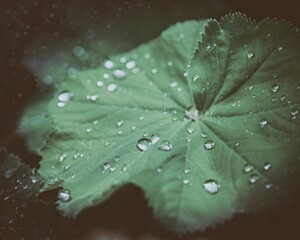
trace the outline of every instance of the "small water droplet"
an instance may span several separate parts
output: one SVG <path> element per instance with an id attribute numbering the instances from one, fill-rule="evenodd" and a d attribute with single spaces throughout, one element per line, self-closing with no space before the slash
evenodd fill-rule
<path id="1" fill-rule="evenodd" d="M 210 150 L 214 148 L 215 147 L 215 143 L 211 140 L 207 140 L 204 145 L 205 149 Z"/>
<path id="2" fill-rule="evenodd" d="M 136 66 L 136 62 L 134 61 L 130 61 L 126 63 L 126 67 L 127 69 L 131 69 L 135 67 Z"/>
<path id="3" fill-rule="evenodd" d="M 120 156 L 119 155 L 115 155 L 117 156 L 114 156 L 113 160 L 116 162 L 120 160 Z"/>
<path id="4" fill-rule="evenodd" d="M 200 119 L 200 115 L 198 110 L 197 110 L 195 106 L 192 106 L 188 108 L 185 112 L 185 116 L 190 119 L 194 121 L 195 121 Z"/>
<path id="5" fill-rule="evenodd" d="M 118 85 L 114 83 L 110 83 L 107 87 L 107 90 L 111 92 L 116 91 L 118 87 Z"/>
<path id="6" fill-rule="evenodd" d="M 207 137 L 207 133 L 206 132 L 202 132 L 201 135 L 202 138 L 206 138 Z"/>
<path id="7" fill-rule="evenodd" d="M 182 183 L 183 181 L 183 185 L 184 183 L 186 185 L 190 183 L 190 180 L 186 179 L 183 179 Z"/>
<path id="8" fill-rule="evenodd" d="M 151 140 L 150 140 L 146 138 L 142 138 L 138 141 L 137 145 L 138 149 L 142 151 L 144 151 L 148 149 L 152 144 Z"/>
<path id="9" fill-rule="evenodd" d="M 61 153 L 59 156 L 59 160 L 60 162 L 64 161 L 67 157 L 67 154 L 65 153 Z"/>
<path id="10" fill-rule="evenodd" d="M 265 119 L 262 119 L 259 124 L 260 124 L 260 125 L 262 128 L 266 126 L 268 123 L 269 122 Z"/>
<path id="11" fill-rule="evenodd" d="M 270 189 L 274 186 L 273 185 L 272 183 L 267 183 L 269 182 L 265 183 L 265 186 L 264 186 L 266 190 Z"/>
<path id="12" fill-rule="evenodd" d="M 277 49 L 279 52 L 283 50 L 283 47 L 281 46 L 280 45 Z"/>
<path id="13" fill-rule="evenodd" d="M 68 190 L 63 189 L 62 191 L 61 189 L 58 193 L 58 196 L 57 197 L 59 200 L 63 202 L 67 202 L 71 200 L 71 195 L 69 190 Z"/>
<path id="14" fill-rule="evenodd" d="M 191 173 L 191 170 L 189 169 L 184 169 L 184 173 L 187 174 Z"/>
<path id="15" fill-rule="evenodd" d="M 96 82 L 96 85 L 99 87 L 105 86 L 104 85 L 103 81 L 100 81 L 100 80 Z"/>
<path id="16" fill-rule="evenodd" d="M 111 166 L 109 163 L 105 162 L 103 165 L 103 172 L 107 171 Z"/>
<path id="17" fill-rule="evenodd" d="M 150 71 L 154 74 L 155 74 L 159 71 L 155 68 L 154 68 Z"/>
<path id="18" fill-rule="evenodd" d="M 118 69 L 116 69 L 113 74 L 115 78 L 120 79 L 122 79 L 126 77 L 126 72 L 122 70 Z"/>
<path id="19" fill-rule="evenodd" d="M 280 88 L 279 85 L 275 84 L 273 85 L 272 85 L 271 89 L 272 93 L 277 93 L 278 92 Z"/>
<path id="20" fill-rule="evenodd" d="M 172 145 L 169 141 L 166 141 L 162 142 L 162 143 L 159 148 L 161 150 L 166 151 L 170 151 L 172 149 Z"/>
<path id="21" fill-rule="evenodd" d="M 203 185 L 204 190 L 209 193 L 211 194 L 215 194 L 219 192 L 220 188 L 220 185 L 214 180 L 207 180 Z"/>
<path id="22" fill-rule="evenodd" d="M 173 82 L 168 85 L 172 88 L 174 88 L 179 84 L 177 82 Z"/>
<path id="23" fill-rule="evenodd" d="M 271 167 L 272 166 L 271 163 L 265 163 L 264 165 L 264 169 L 267 170 L 269 170 Z"/>
<path id="24" fill-rule="evenodd" d="M 255 183 L 259 180 L 259 176 L 255 174 L 254 174 L 250 176 L 249 179 L 249 183 L 254 184 Z"/>
<path id="25" fill-rule="evenodd" d="M 172 66 L 173 64 L 173 62 L 172 61 L 168 61 L 167 64 L 168 66 Z"/>
<path id="26" fill-rule="evenodd" d="M 153 144 L 154 144 L 159 141 L 160 137 L 161 136 L 157 133 L 153 133 L 155 134 L 152 134 L 150 138 L 152 143 Z"/>
<path id="27" fill-rule="evenodd" d="M 120 127 L 124 125 L 124 121 L 122 120 L 121 120 L 117 122 L 117 126 Z"/>
<path id="28" fill-rule="evenodd" d="M 144 116 L 140 116 L 139 119 L 140 121 L 144 120 Z"/>
<path id="29" fill-rule="evenodd" d="M 244 172 L 247 173 L 251 172 L 254 168 L 253 165 L 247 164 L 246 164 L 244 168 Z"/>
<path id="30" fill-rule="evenodd" d="M 68 102 L 71 98 L 73 95 L 71 92 L 67 91 L 62 91 L 58 96 L 58 100 L 61 102 Z"/>
<path id="31" fill-rule="evenodd" d="M 254 54 L 252 52 L 248 52 L 247 55 L 248 60 L 249 59 L 253 58 Z"/>
<path id="32" fill-rule="evenodd" d="M 187 130 L 188 133 L 191 134 L 196 130 L 192 127 L 188 127 Z"/>
<path id="33" fill-rule="evenodd" d="M 299 111 L 297 110 L 292 110 L 291 113 L 293 121 L 295 118 L 296 120 L 296 118 L 299 113 Z"/>
<path id="34" fill-rule="evenodd" d="M 103 64 L 103 66 L 107 69 L 112 69 L 114 67 L 114 63 L 110 60 L 106 60 Z"/>
<path id="35" fill-rule="evenodd" d="M 198 80 L 200 77 L 200 76 L 196 74 L 192 77 L 194 78 L 192 79 L 194 82 Z"/>

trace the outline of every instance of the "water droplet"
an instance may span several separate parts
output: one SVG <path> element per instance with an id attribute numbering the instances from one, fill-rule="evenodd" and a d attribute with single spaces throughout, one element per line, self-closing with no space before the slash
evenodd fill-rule
<path id="1" fill-rule="evenodd" d="M 196 108 L 195 106 L 192 106 L 188 108 L 185 112 L 185 116 L 190 119 L 194 121 L 199 120 L 200 118 L 199 112 Z"/>
<path id="2" fill-rule="evenodd" d="M 191 173 L 191 170 L 189 169 L 184 169 L 184 173 L 187 174 Z"/>
<path id="3" fill-rule="evenodd" d="M 109 170 L 111 171 L 109 172 L 114 172 L 116 170 L 116 166 L 111 166 Z"/>
<path id="4" fill-rule="evenodd" d="M 191 134 L 196 130 L 192 127 L 188 127 L 187 130 L 188 133 Z"/>
<path id="5" fill-rule="evenodd" d="M 207 140 L 204 145 L 205 149 L 210 150 L 214 148 L 215 147 L 215 143 L 211 140 Z"/>
<path id="6" fill-rule="evenodd" d="M 249 59 L 253 58 L 254 54 L 252 52 L 248 52 L 247 55 L 248 60 Z"/>
<path id="7" fill-rule="evenodd" d="M 260 125 L 262 128 L 266 126 L 268 123 L 269 122 L 265 119 L 262 119 L 259 124 L 260 124 Z"/>
<path id="8" fill-rule="evenodd" d="M 254 184 L 255 183 L 259 180 L 259 176 L 255 174 L 254 174 L 250 176 L 249 179 L 249 183 Z"/>
<path id="9" fill-rule="evenodd" d="M 60 162 L 64 161 L 67 157 L 67 154 L 65 153 L 61 153 L 59 156 L 59 160 Z"/>
<path id="10" fill-rule="evenodd" d="M 201 135 L 202 138 L 206 138 L 207 137 L 207 133 L 206 132 L 202 132 Z"/>
<path id="11" fill-rule="evenodd" d="M 120 160 L 120 156 L 116 155 L 117 156 L 114 156 L 113 160 L 116 162 Z"/>
<path id="12" fill-rule="evenodd" d="M 172 149 L 172 145 L 169 141 L 166 141 L 162 142 L 162 143 L 159 148 L 161 150 L 166 151 L 170 151 Z"/>
<path id="13" fill-rule="evenodd" d="M 142 151 L 144 151 L 148 149 L 151 145 L 152 144 L 151 140 L 150 140 L 146 138 L 142 138 L 138 141 L 137 145 L 138 149 Z"/>
<path id="14" fill-rule="evenodd" d="M 99 81 L 101 80 L 97 81 L 96 85 L 99 87 L 105 86 L 104 85 L 103 81 Z"/>
<path id="15" fill-rule="evenodd" d="M 73 95 L 71 92 L 67 91 L 62 91 L 58 96 L 58 100 L 61 102 L 68 102 L 71 98 Z"/>
<path id="16" fill-rule="evenodd" d="M 265 187 L 266 191 L 267 190 L 273 187 L 273 184 L 271 183 L 266 183 L 264 187 Z"/>
<path id="17" fill-rule="evenodd" d="M 275 84 L 273 86 L 272 84 L 271 90 L 273 93 L 277 93 L 278 92 L 280 88 L 279 85 Z"/>
<path id="18" fill-rule="evenodd" d="M 140 116 L 139 119 L 140 121 L 144 120 L 144 116 Z"/>
<path id="19" fill-rule="evenodd" d="M 196 74 L 194 75 L 192 80 L 195 82 L 196 81 L 200 78 L 199 75 Z"/>
<path id="20" fill-rule="evenodd" d="M 271 167 L 272 166 L 271 163 L 265 163 L 264 165 L 264 169 L 267 170 L 269 170 Z"/>
<path id="21" fill-rule="evenodd" d="M 280 45 L 277 49 L 279 52 L 282 51 L 283 47 L 281 46 Z"/>
<path id="22" fill-rule="evenodd" d="M 183 179 L 182 183 L 183 181 L 183 185 L 184 183 L 186 185 L 190 183 L 190 180 L 186 179 Z"/>
<path id="23" fill-rule="evenodd" d="M 186 142 L 189 143 L 193 140 L 192 139 L 189 135 L 186 139 Z"/>
<path id="24" fill-rule="evenodd" d="M 244 172 L 247 173 L 251 172 L 254 168 L 253 165 L 247 164 L 246 164 L 244 168 Z"/>
<path id="25" fill-rule="evenodd" d="M 103 172 L 107 171 L 111 166 L 110 164 L 106 162 L 106 163 L 103 164 Z"/>
<path id="26" fill-rule="evenodd" d="M 297 110 L 292 110 L 292 112 L 291 113 L 293 121 L 295 118 L 296 120 L 296 118 L 299 113 L 299 111 Z"/>
<path id="27" fill-rule="evenodd" d="M 285 95 L 282 95 L 280 98 L 281 101 L 285 101 L 286 97 Z"/>
<path id="28" fill-rule="evenodd" d="M 73 50 L 73 54 L 77 57 L 82 57 L 83 56 L 85 52 L 84 48 L 83 48 L 80 46 L 76 46 Z"/>
<path id="29" fill-rule="evenodd" d="M 116 69 L 113 74 L 115 78 L 120 79 L 122 79 L 126 77 L 126 72 L 122 70 L 118 69 Z"/>
<path id="30" fill-rule="evenodd" d="M 136 66 L 136 62 L 134 61 L 130 61 L 126 63 L 126 67 L 127 69 L 131 69 L 135 67 Z"/>
<path id="31" fill-rule="evenodd" d="M 204 190 L 209 193 L 211 194 L 215 194 L 219 192 L 220 188 L 220 185 L 214 180 L 207 180 L 203 185 Z"/>
<path id="32" fill-rule="evenodd" d="M 154 144 L 159 141 L 160 137 L 160 135 L 156 133 L 152 134 L 150 139 L 151 139 L 152 144 Z"/>
<path id="33" fill-rule="evenodd" d="M 87 128 L 86 131 L 86 133 L 89 133 L 93 130 L 91 128 Z"/>
<path id="34" fill-rule="evenodd" d="M 103 66 L 107 69 L 112 69 L 114 67 L 114 63 L 110 60 L 106 60 L 103 64 Z"/>
<path id="35" fill-rule="evenodd" d="M 8 168 L 10 169 L 6 169 L 4 173 L 4 175 L 6 178 L 10 178 L 15 172 L 17 169 L 18 168 Z"/>
<path id="36" fill-rule="evenodd" d="M 161 173 L 162 172 L 162 168 L 160 167 L 159 167 L 156 169 L 158 173 Z"/>
<path id="37" fill-rule="evenodd" d="M 124 125 L 124 121 L 122 120 L 121 120 L 117 122 L 117 126 L 120 127 Z"/>
<path id="38" fill-rule="evenodd" d="M 168 66 L 172 66 L 173 64 L 173 62 L 172 61 L 168 61 L 167 64 Z"/>
<path id="39" fill-rule="evenodd" d="M 77 69 L 75 68 L 69 68 L 67 72 L 68 76 L 71 78 L 75 78 L 77 75 Z"/>
<path id="40" fill-rule="evenodd" d="M 58 193 L 58 194 L 57 198 L 61 201 L 63 202 L 67 202 L 71 200 L 71 198 L 70 191 L 68 190 L 62 189 L 64 190 L 60 190 Z"/>
<path id="41" fill-rule="evenodd" d="M 114 83 L 110 83 L 107 87 L 107 90 L 111 92 L 116 91 L 118 87 L 118 85 Z"/>
<path id="42" fill-rule="evenodd" d="M 174 88 L 179 84 L 177 82 L 173 82 L 168 85 L 172 88 Z"/>
<path id="43" fill-rule="evenodd" d="M 159 71 L 155 68 L 154 68 L 150 71 L 154 74 L 155 74 Z"/>

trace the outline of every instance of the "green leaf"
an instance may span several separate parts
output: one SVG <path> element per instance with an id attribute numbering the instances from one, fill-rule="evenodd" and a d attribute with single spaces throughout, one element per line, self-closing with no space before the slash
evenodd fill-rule
<path id="1" fill-rule="evenodd" d="M 36 171 L 22 164 L 16 156 L 7 153 L 4 149 L 0 149 L 0 231 L 0 238 L 4 240 L 23 239 L 45 239 L 51 237 L 51 239 L 55 239 L 55 235 L 52 231 L 54 220 L 54 211 L 50 209 L 44 201 L 38 199 L 38 195 L 42 182 L 43 184 L 42 178 Z"/>
<path id="2" fill-rule="evenodd" d="M 298 46 L 299 33 L 287 23 L 273 20 L 265 20 L 258 24 L 239 14 L 231 14 L 218 21 L 210 20 L 205 28 L 205 35 L 200 35 L 206 22 L 189 22 L 177 25 L 162 33 L 160 38 L 129 52 L 112 58 L 113 67 L 94 69 L 80 72 L 60 85 L 54 98 L 49 105 L 49 113 L 55 129 L 41 153 L 43 157 L 40 172 L 47 180 L 48 188 L 55 188 L 61 185 L 71 193 L 72 198 L 59 204 L 59 208 L 68 215 L 74 216 L 87 207 L 100 203 L 121 186 L 132 183 L 143 189 L 157 217 L 170 227 L 180 231 L 191 231 L 208 227 L 229 218 L 236 212 L 255 211 L 275 206 L 281 202 L 287 195 L 300 189 L 294 183 L 299 170 L 300 123 L 298 114 L 300 97 L 299 65 L 300 55 Z M 196 45 L 197 50 L 191 58 Z"/>

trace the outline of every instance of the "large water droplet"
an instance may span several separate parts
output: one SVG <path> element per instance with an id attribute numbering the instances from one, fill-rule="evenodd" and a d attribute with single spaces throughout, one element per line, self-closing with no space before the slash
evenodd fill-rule
<path id="1" fill-rule="evenodd" d="M 220 185 L 214 180 L 207 180 L 203 185 L 204 190 L 209 193 L 211 194 L 215 194 L 219 192 L 220 188 Z"/>
<path id="2" fill-rule="evenodd" d="M 170 151 L 172 149 L 172 145 L 169 141 L 166 141 L 162 142 L 162 143 L 159 148 L 161 150 L 166 151 Z"/>
<path id="3" fill-rule="evenodd" d="M 215 143 L 211 140 L 207 140 L 204 145 L 205 149 L 210 150 L 214 148 L 215 147 Z"/>
<path id="4" fill-rule="evenodd" d="M 157 133 L 153 133 L 155 134 L 152 134 L 150 139 L 151 139 L 152 144 L 154 144 L 159 141 L 160 137 L 161 136 Z"/>
<path id="5" fill-rule="evenodd" d="M 69 190 L 68 190 L 63 189 L 62 191 L 61 189 L 58 193 L 58 196 L 57 197 L 59 200 L 63 202 L 67 202 L 71 200 L 71 195 Z"/>
<path id="6" fill-rule="evenodd" d="M 195 106 L 192 106 L 188 108 L 185 112 L 185 116 L 190 119 L 194 121 L 199 120 L 200 118 L 199 112 L 196 108 Z"/>
<path id="7" fill-rule="evenodd" d="M 280 87 L 279 85 L 275 84 L 271 86 L 271 90 L 273 93 L 277 93 L 279 91 Z"/>
<path id="8" fill-rule="evenodd" d="M 150 140 L 146 138 L 142 138 L 138 141 L 137 145 L 138 149 L 142 151 L 144 151 L 148 149 L 151 145 L 152 144 L 151 140 Z"/>

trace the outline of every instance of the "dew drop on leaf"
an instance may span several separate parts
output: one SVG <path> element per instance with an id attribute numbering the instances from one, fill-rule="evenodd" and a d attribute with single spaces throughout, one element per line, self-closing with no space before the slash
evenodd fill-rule
<path id="1" fill-rule="evenodd" d="M 100 81 L 100 80 L 96 82 L 96 85 L 99 87 L 105 86 L 104 85 L 103 81 Z"/>
<path id="2" fill-rule="evenodd" d="M 269 122 L 265 119 L 262 119 L 259 124 L 260 124 L 260 125 L 262 128 L 266 126 L 268 123 Z"/>
<path id="3" fill-rule="evenodd" d="M 264 186 L 267 191 L 269 189 L 272 188 L 273 184 L 271 183 L 266 183 Z"/>
<path id="4" fill-rule="evenodd" d="M 126 67 L 127 69 L 131 69 L 135 67 L 136 66 L 136 62 L 134 61 L 130 61 L 126 63 Z"/>
<path id="5" fill-rule="evenodd" d="M 126 77 L 126 72 L 122 70 L 118 69 L 116 69 L 113 73 L 114 77 L 118 79 L 122 79 Z"/>
<path id="6" fill-rule="evenodd" d="M 182 183 L 183 181 L 183 185 L 184 183 L 185 185 L 190 183 L 190 180 L 187 179 L 183 179 Z"/>
<path id="7" fill-rule="evenodd" d="M 159 141 L 160 137 L 161 136 L 157 133 L 155 133 L 151 135 L 150 140 L 151 138 L 151 143 L 154 144 Z"/>
<path id="8" fill-rule="evenodd" d="M 244 168 L 244 172 L 247 173 L 251 172 L 252 171 L 254 167 L 252 165 L 248 164 L 246 164 Z"/>
<path id="9" fill-rule="evenodd" d="M 124 125 L 124 121 L 122 120 L 121 120 L 117 122 L 117 126 L 120 127 Z"/>
<path id="10" fill-rule="evenodd" d="M 272 166 L 271 163 L 265 163 L 264 165 L 264 169 L 267 170 L 269 170 L 271 167 Z"/>
<path id="11" fill-rule="evenodd" d="M 247 55 L 248 60 L 249 59 L 253 58 L 254 54 L 252 52 L 248 52 Z"/>
<path id="12" fill-rule="evenodd" d="M 220 185 L 214 180 L 207 180 L 203 185 L 204 190 L 209 193 L 211 194 L 215 194 L 219 192 L 220 188 Z"/>
<path id="13" fill-rule="evenodd" d="M 188 133 L 191 134 L 196 130 L 192 127 L 188 127 L 187 130 Z"/>
<path id="14" fill-rule="evenodd" d="M 113 156 L 115 157 L 113 158 L 115 162 L 119 161 L 120 160 L 120 156 L 119 155 L 115 155 L 117 156 Z"/>
<path id="15" fill-rule="evenodd" d="M 271 89 L 272 93 L 277 93 L 278 92 L 280 88 L 279 85 L 275 84 L 273 85 L 272 85 Z"/>
<path id="16" fill-rule="evenodd" d="M 254 174 L 250 176 L 249 179 L 249 183 L 254 184 L 255 183 L 259 180 L 259 176 L 255 174 Z"/>
<path id="17" fill-rule="evenodd" d="M 114 67 L 114 63 L 110 60 L 106 60 L 103 64 L 103 66 L 107 69 L 112 69 Z"/>
<path id="18" fill-rule="evenodd" d="M 111 92 L 115 91 L 118 87 L 118 85 L 114 83 L 110 83 L 107 87 L 107 90 Z"/>
<path id="19" fill-rule="evenodd" d="M 188 108 L 185 112 L 185 116 L 190 119 L 194 121 L 199 120 L 200 118 L 199 112 L 196 108 L 195 106 L 192 106 Z"/>
<path id="20" fill-rule="evenodd" d="M 64 190 L 60 190 L 58 193 L 57 197 L 60 201 L 65 202 L 67 202 L 71 200 L 71 195 L 69 190 L 62 189 Z"/>
<path id="21" fill-rule="evenodd" d="M 159 148 L 161 150 L 166 151 L 170 151 L 172 149 L 172 145 L 169 141 L 166 141 L 162 142 L 162 143 Z"/>
<path id="22" fill-rule="evenodd" d="M 142 151 L 146 151 L 151 145 L 152 144 L 151 140 L 150 140 L 146 138 L 142 138 L 138 141 L 137 145 L 138 149 Z"/>
<path id="23" fill-rule="evenodd" d="M 215 143 L 211 140 L 207 140 L 204 145 L 205 149 L 210 150 L 214 148 L 215 147 Z"/>
<path id="24" fill-rule="evenodd" d="M 62 91 L 58 96 L 58 100 L 61 102 L 67 102 L 71 99 L 72 95 L 72 93 L 68 91 Z"/>

